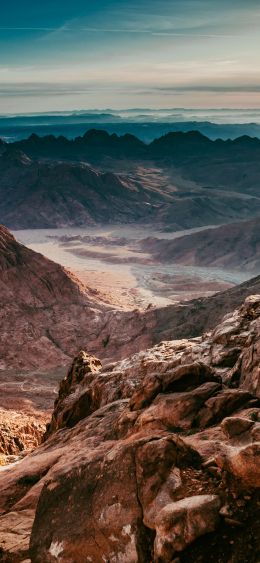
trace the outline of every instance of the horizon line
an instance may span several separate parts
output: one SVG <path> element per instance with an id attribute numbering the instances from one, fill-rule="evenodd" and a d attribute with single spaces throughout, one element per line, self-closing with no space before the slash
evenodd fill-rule
<path id="1" fill-rule="evenodd" d="M 149 108 L 147 107 L 143 107 L 138 108 L 134 107 L 122 108 L 87 108 L 75 109 L 52 110 L 38 111 L 15 113 L 12 112 L 0 113 L 0 118 L 7 115 L 12 116 L 28 116 L 43 115 L 67 113 L 71 114 L 75 113 L 88 112 L 92 113 L 107 112 L 125 112 L 132 111 L 157 112 L 184 111 L 214 111 L 218 112 L 223 111 L 260 111 L 260 106 L 251 108 L 249 107 L 219 107 L 206 106 L 204 107 L 171 107 L 167 108 L 159 107 L 160 108 L 153 107 Z"/>

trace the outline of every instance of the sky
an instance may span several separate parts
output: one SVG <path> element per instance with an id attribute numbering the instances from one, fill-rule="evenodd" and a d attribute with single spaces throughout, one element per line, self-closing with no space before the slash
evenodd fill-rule
<path id="1" fill-rule="evenodd" d="M 1 4 L 0 35 L 0 114 L 82 109 L 89 108 L 198 108 L 260 108 L 260 0 L 52 0 L 9 0 Z"/>

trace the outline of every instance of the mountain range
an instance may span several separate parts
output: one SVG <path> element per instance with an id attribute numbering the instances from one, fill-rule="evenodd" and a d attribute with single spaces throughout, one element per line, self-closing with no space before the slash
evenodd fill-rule
<path id="1" fill-rule="evenodd" d="M 0 149 L 0 221 L 12 229 L 25 228 L 39 228 L 78 225 L 89 225 L 104 222 L 151 222 L 173 230 L 225 223 L 257 216 L 260 212 L 259 184 L 260 178 L 260 140 L 243 136 L 233 141 L 211 140 L 197 132 L 181 133 L 171 133 L 147 145 L 132 135 L 110 135 L 104 131 L 92 130 L 74 140 L 51 136 L 41 138 L 34 134 L 26 140 L 8 144 L 2 142 Z"/>

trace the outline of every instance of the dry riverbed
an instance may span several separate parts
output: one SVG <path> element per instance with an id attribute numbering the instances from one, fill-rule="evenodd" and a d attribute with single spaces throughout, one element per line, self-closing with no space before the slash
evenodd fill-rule
<path id="1" fill-rule="evenodd" d="M 244 281 L 250 277 L 250 273 L 236 272 L 212 268 L 202 268 L 161 263 L 153 258 L 152 254 L 145 250 L 144 240 L 150 237 L 173 239 L 200 229 L 170 233 L 165 233 L 157 231 L 150 227 L 137 225 L 115 226 L 99 227 L 27 230 L 13 232 L 18 240 L 32 249 L 41 253 L 73 271 L 92 291 L 97 292 L 97 298 L 101 301 L 122 310 L 144 309 L 150 306 L 158 307 L 211 294 L 226 289 Z"/>

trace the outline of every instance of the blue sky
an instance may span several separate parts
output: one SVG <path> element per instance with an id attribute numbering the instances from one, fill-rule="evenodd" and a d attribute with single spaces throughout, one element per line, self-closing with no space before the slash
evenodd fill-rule
<path id="1" fill-rule="evenodd" d="M 44 0 L 40 2 L 29 0 L 10 0 L 1 6 L 0 34 L 0 113 L 41 111 L 88 108 L 167 107 L 260 107 L 260 75 L 259 71 L 260 33 L 260 0 L 136 0 L 73 0 Z"/>

